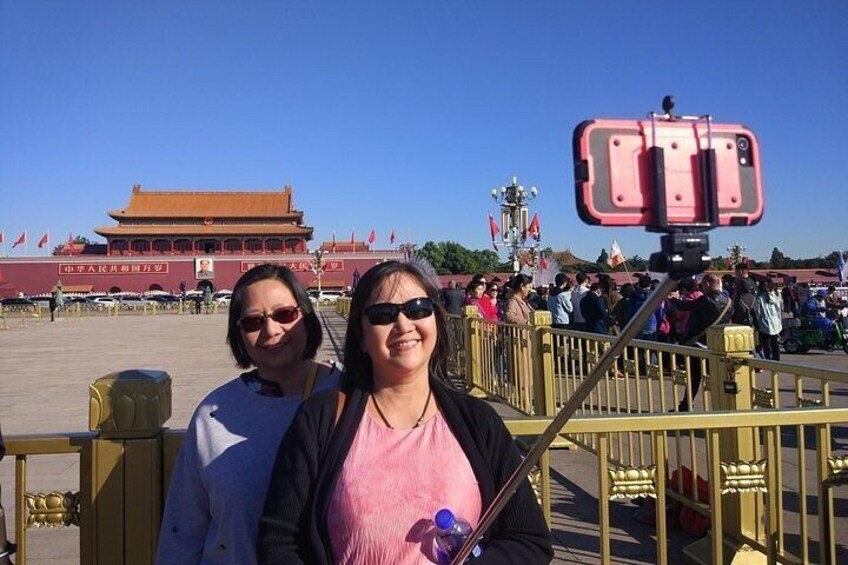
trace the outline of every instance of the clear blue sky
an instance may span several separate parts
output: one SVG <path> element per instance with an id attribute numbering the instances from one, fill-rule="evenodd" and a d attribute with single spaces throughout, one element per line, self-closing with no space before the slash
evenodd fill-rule
<path id="1" fill-rule="evenodd" d="M 11 241 L 27 229 L 31 255 L 39 236 L 48 229 L 55 244 L 71 233 L 93 237 L 94 227 L 114 224 L 105 211 L 124 207 L 135 182 L 149 189 L 279 189 L 289 183 L 318 240 L 349 238 L 353 228 L 361 239 L 374 227 L 384 247 L 391 229 L 415 242 L 454 240 L 472 248 L 489 248 L 487 213 L 498 211 L 488 192 L 515 177 L 541 191 L 532 205 L 540 213 L 543 244 L 593 259 L 616 237 L 627 255 L 649 255 L 658 239 L 635 228 L 611 229 L 583 226 L 575 212 L 570 142 L 574 125 L 590 117 L 640 118 L 659 107 L 663 94 L 675 94 L 680 113 L 711 113 L 718 122 L 745 123 L 759 135 L 766 191 L 766 213 L 759 227 L 715 230 L 711 238 L 715 256 L 738 240 L 755 259 L 766 259 L 775 245 L 792 257 L 815 256 L 848 246 L 848 2 L 586 2 L 417 1 L 353 2 L 89 1 L 1 1 L 0 6 L 0 228 L 7 238 L 1 252 L 13 255 Z"/>

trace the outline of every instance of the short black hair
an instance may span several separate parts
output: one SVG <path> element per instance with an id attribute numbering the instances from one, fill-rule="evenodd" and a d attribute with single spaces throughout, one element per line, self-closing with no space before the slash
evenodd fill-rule
<path id="1" fill-rule="evenodd" d="M 568 281 L 568 277 L 565 273 L 561 272 L 559 272 L 555 277 L 555 284 L 558 286 L 562 286 Z"/>
<path id="2" fill-rule="evenodd" d="M 351 301 L 346 333 L 343 359 L 345 371 L 341 378 L 340 387 L 347 394 L 355 389 L 373 391 L 373 366 L 369 355 L 363 348 L 363 321 L 365 308 L 368 301 L 384 282 L 398 275 L 406 275 L 412 278 L 422 286 L 428 298 L 433 301 L 437 332 L 435 348 L 429 361 L 429 373 L 431 378 L 450 384 L 448 378 L 447 363 L 452 351 L 450 337 L 447 328 L 447 317 L 439 299 L 439 287 L 414 264 L 405 262 L 387 261 L 371 268 L 363 274 L 354 291 Z"/>
<path id="3" fill-rule="evenodd" d="M 322 332 L 321 325 L 313 306 L 305 290 L 292 271 L 283 266 L 270 264 L 263 264 L 255 267 L 246 272 L 237 282 L 232 293 L 228 316 L 227 342 L 237 366 L 246 369 L 252 366 L 253 362 L 248 353 L 239 328 L 237 324 L 242 315 L 242 311 L 245 291 L 250 285 L 263 280 L 277 280 L 287 287 L 292 293 L 302 314 L 307 337 L 302 359 L 313 359 L 322 342 Z"/>

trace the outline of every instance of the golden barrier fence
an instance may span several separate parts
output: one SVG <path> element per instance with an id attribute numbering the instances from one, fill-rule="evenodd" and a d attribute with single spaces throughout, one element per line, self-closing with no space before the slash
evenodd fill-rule
<path id="1" fill-rule="evenodd" d="M 180 300 L 175 302 L 132 304 L 116 303 L 112 304 L 70 303 L 56 309 L 53 316 L 58 320 L 63 319 L 69 320 L 93 317 L 141 316 L 168 314 L 185 315 L 201 313 L 208 314 L 227 313 L 229 305 L 228 301 L 217 302 L 207 305 L 202 302 L 198 303 L 191 300 Z M 4 306 L 0 305 L 0 329 L 8 329 L 12 327 L 26 327 L 30 324 L 40 324 L 46 321 L 50 321 L 50 313 L 49 308 L 37 302 L 34 306 L 24 305 Z"/>
<path id="2" fill-rule="evenodd" d="M 711 328 L 707 333 L 707 349 L 636 340 L 632 342 L 583 403 L 574 417 L 645 417 L 665 419 L 682 404 L 700 416 L 698 429 L 675 424 L 656 439 L 642 430 L 621 426 L 602 436 L 596 433 L 563 433 L 569 443 L 589 451 L 618 471 L 631 474 L 652 465 L 677 469 L 674 491 L 697 493 L 699 475 L 712 475 L 710 425 L 720 429 L 726 413 L 741 411 L 759 420 L 762 409 L 786 410 L 830 406 L 830 389 L 834 384 L 848 385 L 848 374 L 752 358 L 754 338 L 751 328 L 728 325 Z M 589 375 L 615 337 L 550 328 L 550 313 L 534 312 L 530 324 L 521 326 L 483 321 L 472 306 L 461 316 L 449 316 L 452 335 L 463 335 L 462 351 L 455 353 L 457 359 L 465 358 L 463 375 L 470 386 L 528 416 L 553 416 Z M 831 445 L 831 425 L 818 426 L 814 440 L 802 425 L 783 427 L 783 432 L 795 438 L 781 457 L 771 458 L 784 447 L 779 433 L 769 445 L 761 441 L 764 433 L 759 427 L 739 431 L 724 461 L 741 462 L 745 469 L 757 469 L 756 462 L 771 460 L 771 470 L 780 480 L 798 471 L 791 481 L 798 486 L 799 538 L 807 540 L 816 505 L 807 501 L 824 494 L 807 480 L 810 476 L 824 477 L 829 465 L 845 466 L 846 456 L 820 449 L 810 462 L 807 448 Z M 675 495 L 680 504 L 715 520 L 722 519 L 694 496 Z M 775 499 L 778 536 L 784 537 L 783 497 Z M 749 519 L 746 523 L 752 539 L 762 546 L 762 529 Z M 808 544 L 798 550 L 803 559 L 809 556 Z M 658 460 L 655 441 L 660 441 L 662 458 Z"/>
<path id="3" fill-rule="evenodd" d="M 671 527 L 665 514 L 668 501 L 683 504 L 711 520 L 713 533 L 685 550 L 691 559 L 718 563 L 736 553 L 762 554 L 772 563 L 836 563 L 846 550 L 844 532 L 848 530 L 848 517 L 835 515 L 846 494 L 835 500 L 835 491 L 848 483 L 848 456 L 836 454 L 829 437 L 831 427 L 848 424 L 848 408 L 811 408 L 778 410 L 702 412 L 678 414 L 585 415 L 571 419 L 561 432 L 570 437 L 593 438 L 588 442 L 597 447 L 598 507 L 599 524 L 598 551 L 602 563 L 610 563 L 610 506 L 623 498 L 656 498 L 653 511 L 656 527 L 656 554 L 658 563 L 668 563 L 668 538 Z M 7 437 L 8 456 L 15 458 L 14 526 L 19 546 L 17 564 L 27 563 L 27 529 L 40 526 L 80 528 L 80 563 L 152 564 L 167 484 L 183 431 L 163 428 L 170 414 L 170 376 L 157 371 L 127 371 L 100 378 L 90 386 L 90 433 L 16 436 Z M 73 454 L 79 458 L 79 491 L 36 493 L 27 492 L 28 466 L 33 459 L 51 454 Z M 615 439 L 621 432 L 645 438 L 646 447 L 643 465 L 622 466 L 611 458 Z M 546 416 L 505 420 L 511 434 L 524 437 L 539 434 L 552 420 Z M 547 456 L 531 478 L 550 520 L 550 491 Z M 694 434 L 701 448 L 696 462 L 667 441 L 668 436 Z M 788 469 L 779 462 L 806 435 L 802 459 Z M 690 477 L 672 473 L 685 465 L 694 470 Z M 739 447 L 747 441 L 754 445 L 746 458 Z M 802 504 L 808 499 L 816 501 L 810 511 Z M 785 502 L 798 500 L 790 509 Z"/>

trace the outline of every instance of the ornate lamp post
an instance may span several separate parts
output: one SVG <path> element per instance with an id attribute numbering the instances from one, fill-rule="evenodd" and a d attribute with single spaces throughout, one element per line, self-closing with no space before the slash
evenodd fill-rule
<path id="1" fill-rule="evenodd" d="M 744 254 L 747 248 L 737 243 L 727 248 L 729 252 L 728 258 L 732 264 L 728 267 L 732 269 L 737 265 L 744 262 L 745 255 Z"/>
<path id="2" fill-rule="evenodd" d="M 324 271 L 325 261 L 324 256 L 326 252 L 323 249 L 319 248 L 312 253 L 312 258 L 310 261 L 310 267 L 312 272 L 317 276 L 319 294 L 322 288 L 321 282 Z"/>
<path id="3" fill-rule="evenodd" d="M 509 256 L 513 265 L 513 270 L 516 274 L 520 269 L 519 257 L 523 251 L 529 250 L 533 269 L 535 270 L 538 242 L 527 244 L 529 221 L 529 209 L 527 202 L 534 199 L 538 194 L 536 187 L 530 187 L 529 191 L 517 183 L 516 177 L 514 176 L 510 185 L 492 189 L 491 196 L 501 206 L 501 241 L 494 240 L 495 247 L 505 246 L 509 251 Z"/>

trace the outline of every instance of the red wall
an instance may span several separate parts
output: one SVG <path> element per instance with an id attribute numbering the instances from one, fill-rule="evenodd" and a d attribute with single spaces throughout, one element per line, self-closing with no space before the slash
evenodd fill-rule
<path id="1" fill-rule="evenodd" d="M 200 281 L 196 277 L 194 257 L 179 258 L 154 256 L 130 257 L 80 256 L 82 257 L 14 258 L 0 259 L 0 296 L 16 296 L 20 291 L 29 296 L 50 292 L 58 279 L 66 286 L 93 285 L 93 292 L 107 292 L 114 286 L 126 292 L 147 292 L 153 284 L 158 284 L 166 291 L 178 293 L 180 282 L 184 281 L 188 290 L 196 288 Z M 251 264 L 277 262 L 294 268 L 299 280 L 307 287 L 317 285 L 316 277 L 309 269 L 311 255 L 287 255 L 227 256 L 203 256 L 214 259 L 214 278 L 210 279 L 216 289 L 232 289 L 238 279 Z M 399 259 L 401 254 L 393 251 L 364 253 L 334 254 L 324 257 L 328 267 L 322 279 L 324 287 L 351 286 L 355 269 L 361 274 L 378 262 L 389 259 Z M 145 269 L 150 272 L 131 272 L 133 268 L 138 271 Z M 168 272 L 154 272 L 157 268 Z M 80 268 L 85 272 L 76 273 Z M 121 273 L 122 269 L 130 272 Z"/>

